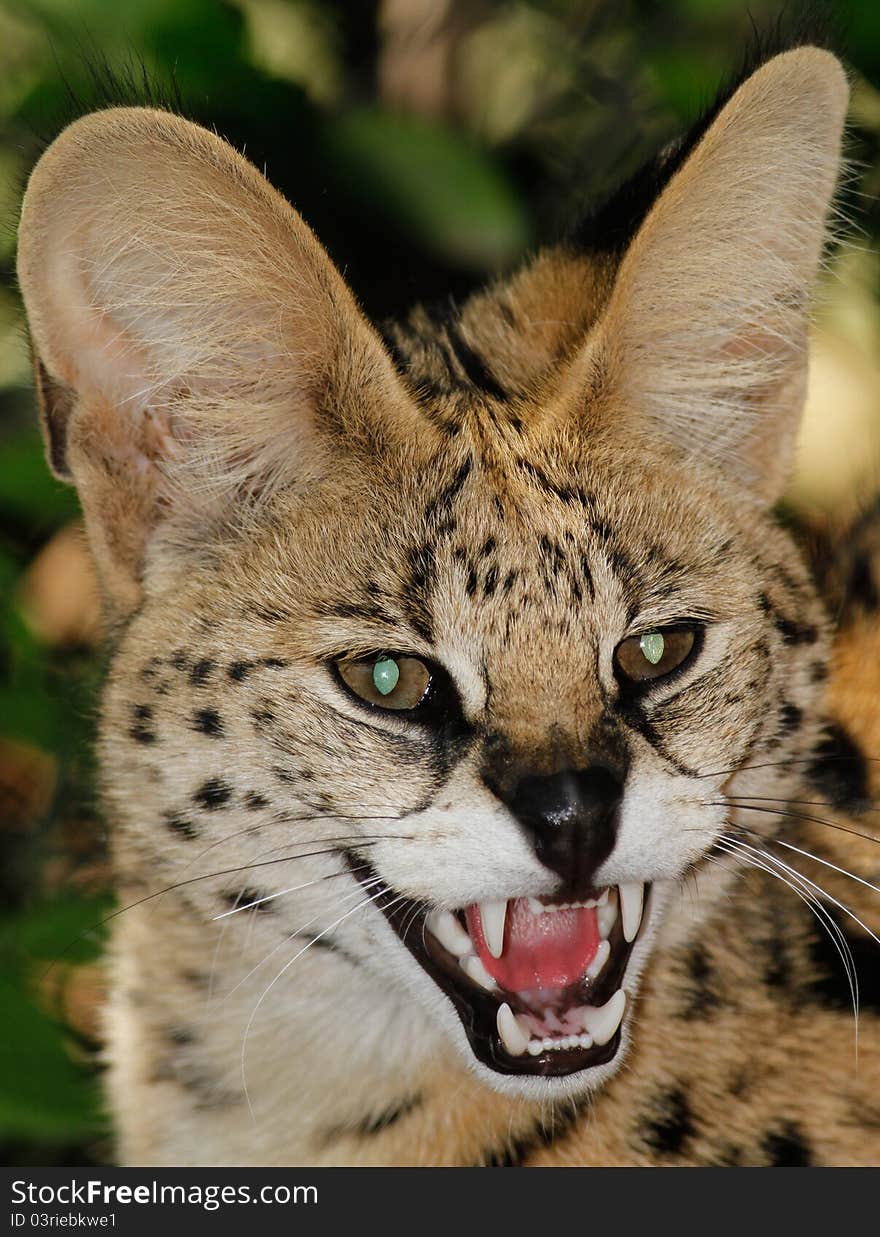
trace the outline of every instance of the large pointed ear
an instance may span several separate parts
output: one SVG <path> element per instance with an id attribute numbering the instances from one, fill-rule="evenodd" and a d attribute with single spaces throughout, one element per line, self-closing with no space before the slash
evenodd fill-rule
<path id="1" fill-rule="evenodd" d="M 139 602 L 151 542 L 179 543 L 200 537 L 244 503 L 258 502 L 279 489 L 319 476 L 339 449 L 382 447 L 416 429 L 417 415 L 378 337 L 360 313 L 343 280 L 305 223 L 255 169 L 218 137 L 178 117 L 148 109 L 112 109 L 87 116 L 69 127 L 43 155 L 29 182 L 21 217 L 18 269 L 33 346 L 37 386 L 51 463 L 59 475 L 73 479 L 79 488 L 90 540 L 112 612 L 125 615 Z"/>
<path id="2" fill-rule="evenodd" d="M 633 418 L 646 437 L 660 437 L 684 455 L 698 453 L 739 480 L 762 500 L 775 501 L 787 481 L 805 391 L 809 297 L 822 255 L 830 204 L 839 168 L 841 137 L 848 95 L 845 73 L 832 54 L 809 46 L 771 58 L 739 87 L 664 188 L 622 259 L 593 354 L 616 423 Z"/>

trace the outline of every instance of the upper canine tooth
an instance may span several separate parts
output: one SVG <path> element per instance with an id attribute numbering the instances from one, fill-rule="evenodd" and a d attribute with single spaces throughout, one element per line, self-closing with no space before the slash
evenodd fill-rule
<path id="1" fill-rule="evenodd" d="M 624 938 L 629 944 L 633 941 L 638 933 L 642 918 L 644 887 L 641 882 L 629 882 L 618 885 L 621 908 L 622 926 Z"/>
<path id="2" fill-rule="evenodd" d="M 454 915 L 444 910 L 435 910 L 428 915 L 426 921 L 426 927 L 444 948 L 457 957 L 462 957 L 472 952 L 473 946 L 468 934 Z"/>
<path id="3" fill-rule="evenodd" d="M 530 1036 L 522 1027 L 506 1001 L 499 1006 L 496 1017 L 497 1029 L 503 1045 L 510 1055 L 517 1056 L 524 1054 L 528 1048 Z"/>
<path id="4" fill-rule="evenodd" d="M 584 1010 L 582 1017 L 584 1027 L 591 1037 L 595 1044 L 600 1046 L 608 1043 L 617 1030 L 621 1023 L 626 1005 L 626 992 L 622 989 L 618 989 L 604 1006 L 598 1008 L 588 1007 Z"/>
<path id="5" fill-rule="evenodd" d="M 479 908 L 483 934 L 489 952 L 496 958 L 500 958 L 503 951 L 507 906 L 507 900 L 497 901 L 480 902 Z"/>

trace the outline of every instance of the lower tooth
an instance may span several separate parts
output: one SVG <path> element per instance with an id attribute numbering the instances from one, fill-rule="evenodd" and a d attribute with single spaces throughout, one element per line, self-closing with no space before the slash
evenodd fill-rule
<path id="1" fill-rule="evenodd" d="M 599 943 L 595 957 L 588 967 L 585 973 L 586 977 L 591 980 L 596 979 L 604 967 L 610 956 L 611 950 L 610 944 L 607 939 L 603 939 Z"/>
<path id="2" fill-rule="evenodd" d="M 544 1050 L 542 1041 L 537 1039 L 532 1039 L 529 1041 L 528 1050 L 529 1054 L 535 1056 L 540 1055 Z"/>
<path id="3" fill-rule="evenodd" d="M 499 1006 L 496 1021 L 498 1033 L 504 1047 L 511 1056 L 519 1056 L 524 1054 L 529 1046 L 529 1036 L 513 1013 L 509 1005 L 506 1002 Z"/>
<path id="4" fill-rule="evenodd" d="M 496 982 L 486 970 L 479 958 L 472 954 L 461 959 L 459 964 L 471 980 L 481 987 L 489 991 L 494 991 L 497 987 Z"/>
<path id="5" fill-rule="evenodd" d="M 587 1007 L 583 1013 L 583 1020 L 584 1028 L 591 1037 L 594 1043 L 601 1046 L 609 1042 L 622 1022 L 626 1004 L 626 992 L 622 989 L 618 989 L 604 1006 L 599 1008 Z"/>
<path id="6" fill-rule="evenodd" d="M 426 927 L 442 946 L 455 956 L 460 958 L 472 952 L 473 946 L 468 934 L 454 915 L 447 911 L 438 910 L 430 913 L 426 921 Z"/>

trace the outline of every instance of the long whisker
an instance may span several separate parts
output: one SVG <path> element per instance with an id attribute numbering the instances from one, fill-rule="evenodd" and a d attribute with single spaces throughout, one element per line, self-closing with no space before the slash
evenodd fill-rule
<path id="1" fill-rule="evenodd" d="M 854 922 L 874 941 L 880 946 L 880 939 L 848 906 L 837 899 L 821 886 L 797 870 L 793 868 L 778 857 L 757 849 L 738 839 L 737 844 L 745 847 L 757 854 L 762 854 L 767 858 L 790 874 L 808 885 L 825 899 L 839 909 Z"/>
<path id="2" fill-rule="evenodd" d="M 752 764 L 745 764 L 726 769 L 716 770 L 692 775 L 696 778 L 705 778 L 726 776 L 745 771 L 802 764 L 829 763 L 833 761 L 838 762 L 857 762 L 880 763 L 880 758 L 873 758 L 865 755 L 855 756 L 839 756 L 823 755 L 818 758 L 814 755 L 809 757 L 796 757 L 779 760 Z"/>
<path id="3" fill-rule="evenodd" d="M 792 890 L 811 911 L 830 939 L 842 962 L 850 991 L 854 1018 L 855 1050 L 857 1056 L 858 1050 L 859 987 L 856 965 L 850 948 L 842 931 L 827 910 L 809 890 L 802 888 L 777 870 L 775 856 L 766 854 L 767 863 L 744 852 L 738 839 L 726 836 L 719 839 L 719 844 L 725 851 L 741 861 L 772 876 Z M 792 870 L 792 874 L 797 878 L 798 874 Z"/>
<path id="4" fill-rule="evenodd" d="M 121 915 L 176 890 L 207 880 L 240 873 L 271 865 L 325 855 L 340 853 L 336 846 L 313 851 L 283 856 L 274 859 L 255 861 L 238 866 L 193 876 L 155 891 L 114 910 L 85 929 L 69 942 L 47 966 L 41 976 L 44 980 L 64 956 L 90 933 L 103 927 Z M 349 839 L 357 842 L 358 847 L 375 845 L 382 840 L 414 840 L 414 835 L 383 834 Z"/>
<path id="5" fill-rule="evenodd" d="M 766 814 L 818 824 L 859 837 L 865 840 L 880 844 L 880 837 L 875 836 L 842 824 L 809 814 L 770 807 L 763 807 L 758 803 L 745 801 L 745 797 L 731 796 L 725 796 L 725 801 L 706 801 L 703 806 L 732 806 L 741 810 L 766 812 Z"/>
<path id="6" fill-rule="evenodd" d="M 247 1043 L 254 1020 L 264 1000 L 273 987 L 304 953 L 321 939 L 335 929 L 345 920 L 383 895 L 385 889 L 384 884 L 374 893 L 359 902 L 311 940 L 290 959 L 285 964 L 263 991 L 252 1010 L 243 1034 L 241 1054 L 241 1075 L 244 1092 L 252 1120 L 256 1120 L 247 1085 L 246 1074 L 246 1059 Z M 388 909 L 404 898 L 402 894 L 390 904 Z"/>
<path id="7" fill-rule="evenodd" d="M 340 871 L 326 874 L 304 883 L 262 896 L 244 904 L 236 906 L 229 910 L 212 917 L 212 922 L 226 919 L 231 916 L 254 908 L 279 897 L 306 889 L 325 881 L 347 875 L 351 872 L 369 870 L 370 864 L 363 864 L 353 868 L 349 867 Z"/>
<path id="8" fill-rule="evenodd" d="M 222 1000 L 227 1001 L 268 961 L 291 940 L 295 939 L 314 923 L 321 918 L 323 911 L 319 911 L 293 932 L 284 937 L 229 990 L 225 994 Z M 365 888 L 378 883 L 380 878 L 376 877 L 371 881 L 364 882 L 358 888 L 348 891 L 342 898 L 343 903 L 355 896 Z"/>

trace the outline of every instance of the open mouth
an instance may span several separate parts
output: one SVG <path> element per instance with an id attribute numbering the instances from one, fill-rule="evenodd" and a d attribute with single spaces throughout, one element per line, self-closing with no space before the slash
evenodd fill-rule
<path id="1" fill-rule="evenodd" d="M 352 855 L 351 862 L 406 948 L 454 1004 L 477 1060 L 503 1074 L 563 1076 L 609 1062 L 619 1049 L 627 998 L 622 983 L 633 946 L 646 919 L 650 887 L 637 882 L 598 889 L 581 902 L 557 904 L 548 899 L 523 898 L 477 903 L 454 913 L 402 898 L 372 870 Z"/>

